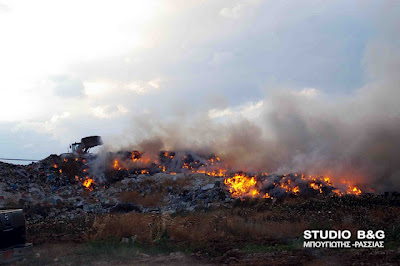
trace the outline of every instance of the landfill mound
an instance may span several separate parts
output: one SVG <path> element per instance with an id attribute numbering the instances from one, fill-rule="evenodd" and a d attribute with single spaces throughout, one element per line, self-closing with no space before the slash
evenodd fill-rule
<path id="1" fill-rule="evenodd" d="M 127 175 L 123 178 L 115 178 L 121 173 L 112 173 L 112 182 L 99 182 L 94 180 L 87 186 L 86 177 L 78 177 L 88 171 L 85 167 L 87 159 L 66 159 L 61 156 L 51 155 L 45 159 L 26 166 L 0 163 L 0 208 L 24 208 L 28 223 L 36 223 L 48 218 L 73 219 L 90 213 L 99 214 L 118 212 L 144 212 L 171 213 L 179 211 L 189 211 L 199 208 L 205 208 L 222 204 L 232 201 L 229 191 L 223 188 L 223 177 L 214 177 L 199 173 L 186 174 L 182 173 L 171 174 L 159 172 L 152 175 L 148 173 Z"/>
<path id="2" fill-rule="evenodd" d="M 52 155 L 40 161 L 26 166 L 0 163 L 0 208 L 24 208 L 28 223 L 37 223 L 49 218 L 60 219 L 74 219 L 90 214 L 120 213 L 133 212 L 170 214 L 177 212 L 185 212 L 200 209 L 228 206 L 237 199 L 256 198 L 274 202 L 278 199 L 290 197 L 339 197 L 346 195 L 359 196 L 363 191 L 347 182 L 342 182 L 343 189 L 339 190 L 328 177 L 307 176 L 295 173 L 280 175 L 263 173 L 253 174 L 232 171 L 217 155 L 202 155 L 191 152 L 180 152 L 162 151 L 157 154 L 148 154 L 136 151 L 120 151 L 115 153 L 89 154 L 82 156 L 72 154 Z"/>

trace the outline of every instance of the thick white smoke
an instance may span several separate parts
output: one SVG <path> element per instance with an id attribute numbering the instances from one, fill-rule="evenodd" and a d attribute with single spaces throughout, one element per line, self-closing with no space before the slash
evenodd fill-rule
<path id="1" fill-rule="evenodd" d="M 364 62 L 367 81 L 363 87 L 348 95 L 337 96 L 333 98 L 326 94 L 313 90 L 293 91 L 288 89 L 268 94 L 264 102 L 262 115 L 255 120 L 245 119 L 229 123 L 217 123 L 206 115 L 188 116 L 171 121 L 165 121 L 151 117 L 134 117 L 131 130 L 123 134 L 124 144 L 132 144 L 131 148 L 135 148 L 154 152 L 161 149 L 178 150 L 190 150 L 218 154 L 234 168 L 245 171 L 292 172 L 306 172 L 312 174 L 326 174 L 337 180 L 343 178 L 359 183 L 367 184 L 378 191 L 400 189 L 400 76 L 398 72 L 400 68 L 400 21 L 399 16 L 391 15 L 389 19 L 379 18 L 380 35 L 369 42 L 365 53 Z"/>

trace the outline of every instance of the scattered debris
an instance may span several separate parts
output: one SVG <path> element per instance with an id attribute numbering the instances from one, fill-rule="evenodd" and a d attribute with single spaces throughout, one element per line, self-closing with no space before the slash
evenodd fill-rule
<path id="1" fill-rule="evenodd" d="M 341 190 L 335 187 L 329 177 L 306 176 L 298 174 L 279 175 L 263 173 L 259 174 L 235 173 L 216 155 L 203 156 L 195 153 L 162 151 L 156 156 L 136 151 L 128 151 L 98 155 L 82 156 L 75 154 L 52 155 L 40 161 L 26 166 L 0 163 L 0 207 L 23 207 L 29 223 L 37 223 L 46 218 L 72 219 L 90 214 L 99 214 L 123 212 L 163 213 L 167 214 L 228 205 L 237 198 L 254 197 L 273 201 L 278 198 L 302 196 L 313 197 L 319 194 L 329 197 L 349 194 L 360 195 L 362 191 L 345 180 Z M 101 139 L 89 145 L 100 143 Z"/>

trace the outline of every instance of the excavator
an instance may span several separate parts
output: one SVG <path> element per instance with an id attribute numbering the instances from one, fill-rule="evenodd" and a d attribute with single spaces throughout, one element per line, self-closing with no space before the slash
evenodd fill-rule
<path id="1" fill-rule="evenodd" d="M 103 144 L 102 138 L 99 136 L 89 136 L 81 139 L 81 142 L 76 142 L 70 145 L 70 152 L 74 154 L 75 155 L 83 155 L 89 153 L 89 150 L 92 148 Z"/>

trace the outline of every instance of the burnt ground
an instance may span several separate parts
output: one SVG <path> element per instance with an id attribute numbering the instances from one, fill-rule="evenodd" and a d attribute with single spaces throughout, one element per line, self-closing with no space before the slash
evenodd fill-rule
<path id="1" fill-rule="evenodd" d="M 52 264 L 57 265 L 107 265 L 111 264 L 122 265 L 189 265 L 225 264 L 234 265 L 398 265 L 400 258 L 400 198 L 396 195 L 377 196 L 373 195 L 322 198 L 288 198 L 276 202 L 259 199 L 238 200 L 228 207 L 170 214 L 128 212 L 99 215 L 87 215 L 70 220 L 53 218 L 36 224 L 30 224 L 28 230 L 29 240 L 36 245 L 32 256 L 21 263 L 32 265 Z M 303 248 L 303 231 L 307 229 L 321 229 L 350 230 L 354 235 L 357 230 L 385 230 L 385 248 L 347 249 L 320 249 Z"/>

